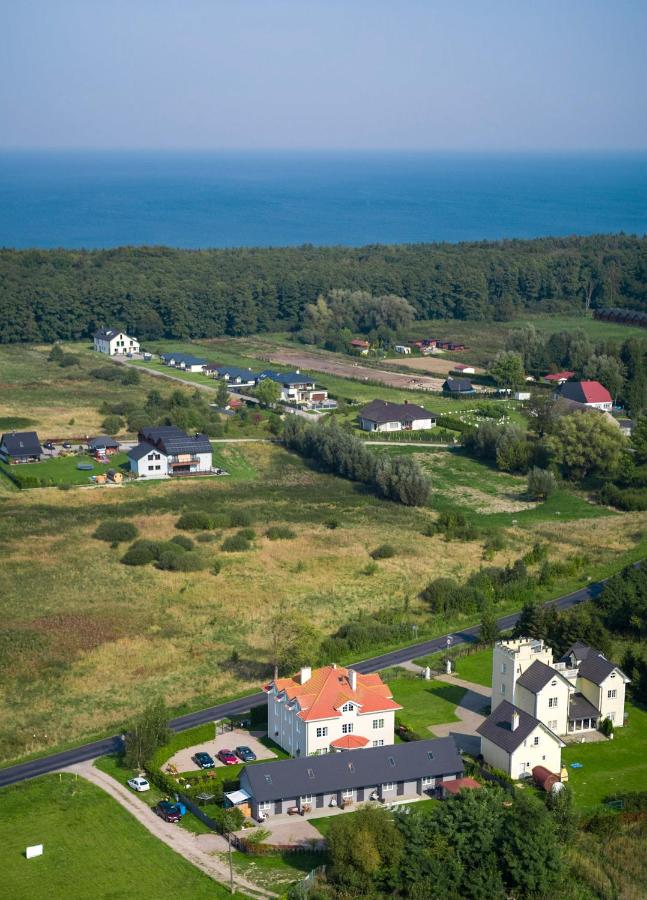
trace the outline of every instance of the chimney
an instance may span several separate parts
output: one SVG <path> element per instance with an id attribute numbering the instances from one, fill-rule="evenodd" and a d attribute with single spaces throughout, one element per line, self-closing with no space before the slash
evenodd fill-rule
<path id="1" fill-rule="evenodd" d="M 355 692 L 357 689 L 357 671 L 350 669 L 348 671 L 348 677 L 351 690 Z"/>
<path id="2" fill-rule="evenodd" d="M 300 671 L 300 684 L 305 684 L 310 680 L 312 673 L 311 667 L 302 667 Z"/>
<path id="3" fill-rule="evenodd" d="M 519 714 L 515 709 L 512 714 L 511 725 L 511 730 L 516 731 L 518 727 L 519 723 Z"/>

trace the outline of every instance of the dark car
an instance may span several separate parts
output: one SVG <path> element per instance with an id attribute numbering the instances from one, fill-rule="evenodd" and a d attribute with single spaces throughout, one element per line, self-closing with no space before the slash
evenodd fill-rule
<path id="1" fill-rule="evenodd" d="M 225 749 L 221 749 L 217 755 L 218 759 L 225 765 L 234 765 L 238 763 L 238 760 L 236 756 L 231 750 Z"/>
<path id="2" fill-rule="evenodd" d="M 70 449 L 72 448 L 72 444 L 70 442 L 66 441 L 64 443 L 63 441 L 62 447 L 65 449 Z"/>
<path id="3" fill-rule="evenodd" d="M 256 754 L 252 751 L 250 747 L 243 745 L 235 748 L 235 753 L 239 759 L 245 762 L 255 761 L 257 758 Z"/>
<path id="4" fill-rule="evenodd" d="M 209 753 L 205 752 L 197 752 L 194 756 L 194 760 L 199 767 L 203 769 L 213 768 L 215 765 L 215 761 Z"/>
<path id="5" fill-rule="evenodd" d="M 55 447 L 52 441 L 46 441 L 43 445 L 45 449 L 52 451 L 56 448 Z"/>
<path id="6" fill-rule="evenodd" d="M 177 805 L 168 801 L 161 801 L 152 809 L 156 814 L 167 822 L 172 823 L 179 823 L 181 819 L 181 813 Z"/>

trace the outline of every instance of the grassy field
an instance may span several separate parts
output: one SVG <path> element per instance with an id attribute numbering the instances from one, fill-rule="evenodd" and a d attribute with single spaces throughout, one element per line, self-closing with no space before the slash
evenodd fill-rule
<path id="1" fill-rule="evenodd" d="M 615 730 L 613 741 L 580 745 L 568 745 L 562 752 L 562 763 L 569 769 L 569 781 L 573 788 L 576 809 L 588 812 L 599 808 L 603 799 L 617 792 L 632 791 L 647 791 L 647 759 L 645 755 L 647 744 L 647 711 L 627 702 L 628 725 Z M 574 761 L 584 764 L 582 769 L 569 768 Z"/>
<path id="2" fill-rule="evenodd" d="M 235 873 L 250 880 L 255 884 L 278 893 L 282 894 L 294 883 L 303 879 L 308 873 L 326 862 L 326 854 L 313 852 L 287 853 L 278 855 L 264 856 L 251 856 L 234 850 L 232 854 L 232 860 Z"/>
<path id="3" fill-rule="evenodd" d="M 228 890 L 198 870 L 152 835 L 114 800 L 94 785 L 69 774 L 47 776 L 0 790 L 0 844 L 2 848 L 2 894 L 12 900 L 47 900 L 51 898 L 68 898 L 72 900 L 126 900 L 136 895 L 139 900 L 156 900 L 164 896 L 196 900 L 231 896 Z M 24 854 L 26 846 L 44 843 L 44 856 L 27 861 Z"/>
<path id="4" fill-rule="evenodd" d="M 429 726 L 433 725 L 458 721 L 454 711 L 464 693 L 462 688 L 439 681 L 426 681 L 420 678 L 402 678 L 389 681 L 389 686 L 396 701 L 404 707 L 398 715 L 410 729 L 422 735 L 433 736 L 429 733 Z"/>
<path id="5" fill-rule="evenodd" d="M 485 686 L 490 688 L 492 681 L 492 660 L 493 652 L 490 648 L 469 654 L 456 656 L 453 660 L 453 674 L 462 679 Z M 429 666 L 436 670 L 444 668 L 446 653 L 437 653 L 418 658 L 413 661 L 422 666 Z"/>

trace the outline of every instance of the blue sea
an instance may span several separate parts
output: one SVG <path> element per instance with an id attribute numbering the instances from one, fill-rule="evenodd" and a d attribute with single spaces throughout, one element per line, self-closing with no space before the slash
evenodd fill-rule
<path id="1" fill-rule="evenodd" d="M 185 248 L 388 243 L 472 240 L 618 232 L 647 233 L 647 154 L 599 155 L 499 155 L 384 153 L 329 153 L 5 152 L 0 154 L 0 247 L 90 248 L 126 245 L 166 245 Z"/>

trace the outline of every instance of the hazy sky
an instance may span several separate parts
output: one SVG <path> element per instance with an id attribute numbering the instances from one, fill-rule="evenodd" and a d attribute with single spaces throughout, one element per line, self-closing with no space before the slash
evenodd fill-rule
<path id="1" fill-rule="evenodd" d="M 0 147 L 187 148 L 366 148 L 439 150 L 647 149 L 647 0 L 329 0 L 0 0 Z"/>

